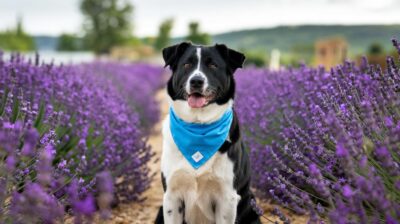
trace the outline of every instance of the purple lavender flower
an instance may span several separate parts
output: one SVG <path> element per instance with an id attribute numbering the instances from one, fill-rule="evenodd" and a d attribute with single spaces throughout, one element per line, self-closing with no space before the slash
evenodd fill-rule
<path id="1" fill-rule="evenodd" d="M 141 200 L 140 194 L 149 186 L 150 181 L 147 164 L 152 155 L 146 140 L 153 124 L 158 121 L 158 106 L 153 96 L 164 83 L 161 67 L 142 64 L 126 64 L 94 62 L 90 64 L 62 66 L 51 64 L 40 64 L 38 55 L 33 64 L 18 54 L 13 54 L 10 60 L 0 59 L 0 159 L 0 184 L 8 187 L 0 189 L 0 222 L 10 218 L 2 214 L 14 214 L 12 221 L 19 222 L 18 216 L 24 217 L 20 214 L 29 211 L 26 217 L 47 223 L 56 221 L 59 217 L 59 213 L 46 217 L 42 212 L 47 209 L 50 213 L 52 208 L 29 205 L 23 202 L 29 199 L 38 204 L 49 201 L 48 205 L 63 211 L 71 205 L 78 216 L 89 216 L 96 210 L 96 202 L 102 212 L 107 212 L 111 202 Z M 13 198 L 10 206 L 3 207 L 5 198 Z M 121 181 L 116 184 L 106 170 Z M 44 197 L 34 197 L 33 191 Z M 99 176 L 97 184 L 96 173 L 103 173 Z M 15 213 L 9 213 L 7 209 L 12 209 Z M 76 188 L 71 190 L 75 182 Z"/>
<path id="2" fill-rule="evenodd" d="M 13 194 L 10 212 L 11 215 L 17 223 L 36 223 L 34 222 L 52 223 L 57 220 L 61 220 L 64 214 L 63 207 L 57 200 L 55 197 L 50 194 L 48 194 L 44 188 L 38 184 L 30 183 L 25 186 L 25 189 L 23 193 L 15 193 Z"/>
<path id="3" fill-rule="evenodd" d="M 400 171 L 399 154 L 400 128 L 400 99 L 398 84 L 400 77 L 399 69 L 393 58 L 387 57 L 388 69 L 384 70 L 364 60 L 359 68 L 354 63 L 348 62 L 333 68 L 328 72 L 323 68 L 310 68 L 304 65 L 297 69 L 290 68 L 277 71 L 249 68 L 240 71 L 235 75 L 237 86 L 237 97 L 235 103 L 235 108 L 243 129 L 243 137 L 250 151 L 254 173 L 253 184 L 260 196 L 273 201 L 300 213 L 310 213 L 311 222 L 327 216 L 332 223 L 365 223 L 375 219 L 400 220 L 400 215 L 395 209 L 400 207 L 400 197 L 396 192 Z M 400 51 L 398 40 L 393 40 L 393 45 Z"/>
<path id="4" fill-rule="evenodd" d="M 336 147 L 336 155 L 339 157 L 344 157 L 348 156 L 348 152 L 344 146 L 345 145 L 339 144 Z"/>
<path id="5" fill-rule="evenodd" d="M 34 150 L 36 144 L 39 138 L 39 134 L 36 129 L 31 129 L 26 132 L 24 141 L 24 145 L 21 151 L 22 154 L 27 156 L 31 156 L 35 153 Z"/>
<path id="6" fill-rule="evenodd" d="M 80 214 L 88 216 L 93 214 L 96 210 L 94 197 L 90 194 L 84 198 L 84 199 L 76 201 L 73 204 L 74 209 L 80 213 Z"/>
<path id="7" fill-rule="evenodd" d="M 400 44 L 396 38 L 392 38 L 392 40 L 393 46 L 397 49 L 399 56 L 400 54 Z"/>
<path id="8" fill-rule="evenodd" d="M 346 186 L 343 186 L 342 194 L 343 192 L 343 194 L 346 198 L 350 198 L 353 194 L 353 192 L 350 186 L 348 185 L 344 185 Z"/>

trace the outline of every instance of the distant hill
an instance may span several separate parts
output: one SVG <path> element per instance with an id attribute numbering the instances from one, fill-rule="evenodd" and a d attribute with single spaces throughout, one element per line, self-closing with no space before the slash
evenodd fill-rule
<path id="1" fill-rule="evenodd" d="M 274 28 L 266 28 L 236 31 L 218 34 L 212 36 L 213 42 L 220 43 L 224 43 L 236 49 L 245 49 L 270 50 L 276 48 L 284 51 L 288 51 L 294 48 L 301 48 L 313 46 L 315 41 L 319 39 L 334 36 L 342 36 L 349 42 L 350 52 L 353 53 L 364 53 L 370 44 L 376 42 L 382 45 L 387 50 L 392 50 L 391 39 L 394 35 L 400 38 L 400 25 L 361 25 L 353 26 L 331 25 L 305 25 L 303 26 L 282 26 Z M 183 38 L 177 38 L 173 41 L 178 42 Z"/>
<path id="2" fill-rule="evenodd" d="M 303 26 L 282 26 L 274 28 L 265 28 L 228 32 L 215 35 L 212 36 L 213 42 L 220 43 L 224 43 L 236 49 L 263 50 L 271 50 L 275 48 L 285 51 L 289 51 L 295 48 L 302 49 L 312 47 L 315 41 L 321 38 L 336 36 L 343 36 L 349 43 L 351 53 L 356 54 L 363 53 L 371 44 L 376 42 L 380 44 L 387 50 L 393 50 L 390 39 L 394 36 L 400 37 L 400 25 L 362 25 L 352 26 L 330 25 L 305 25 Z M 55 50 L 58 42 L 58 38 L 49 36 L 35 36 L 36 47 L 40 50 Z M 174 43 L 182 41 L 182 37 L 172 39 Z"/>

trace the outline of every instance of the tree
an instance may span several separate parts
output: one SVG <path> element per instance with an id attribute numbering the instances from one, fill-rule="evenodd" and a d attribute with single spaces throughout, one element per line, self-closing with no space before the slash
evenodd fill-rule
<path id="1" fill-rule="evenodd" d="M 195 22 L 191 22 L 189 25 L 189 33 L 187 37 L 186 36 L 186 40 L 190 41 L 196 44 L 204 44 L 206 45 L 211 43 L 211 38 L 209 34 L 205 33 L 201 33 L 199 30 L 199 23 Z"/>
<path id="2" fill-rule="evenodd" d="M 17 25 L 14 30 L 9 30 L 4 32 L 0 32 L 0 49 L 4 50 L 13 51 L 32 51 L 36 49 L 35 42 L 34 38 L 26 33 L 25 32 L 23 28 L 22 18 L 18 17 L 17 21 Z"/>
<path id="3" fill-rule="evenodd" d="M 80 41 L 75 35 L 71 34 L 63 34 L 59 37 L 57 47 L 58 52 L 59 51 L 76 51 L 81 49 L 80 42 Z"/>
<path id="4" fill-rule="evenodd" d="M 371 55 L 380 55 L 384 53 L 384 50 L 381 44 L 376 42 L 370 45 L 368 49 L 368 53 Z"/>
<path id="5" fill-rule="evenodd" d="M 133 7 L 129 2 L 120 0 L 82 0 L 81 5 L 81 10 L 85 17 L 85 22 L 84 26 L 85 32 L 85 42 L 88 48 L 99 54 L 109 52 L 112 46 L 123 44 L 131 38 L 132 34 L 132 30 L 131 23 Z"/>
<path id="6" fill-rule="evenodd" d="M 154 47 L 158 50 L 160 50 L 165 47 L 170 43 L 171 37 L 171 32 L 173 25 L 173 19 L 168 19 L 161 23 L 161 24 L 159 28 L 159 32 L 154 44 Z"/>
<path id="7" fill-rule="evenodd" d="M 25 34 L 23 28 L 22 19 L 23 18 L 19 16 L 17 19 L 16 34 L 18 36 L 23 36 Z"/>

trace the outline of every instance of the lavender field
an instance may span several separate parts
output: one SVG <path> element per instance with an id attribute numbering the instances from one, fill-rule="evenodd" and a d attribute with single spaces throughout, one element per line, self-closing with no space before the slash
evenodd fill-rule
<path id="1" fill-rule="evenodd" d="M 310 215 L 310 223 L 399 223 L 400 217 L 400 75 L 399 58 L 388 57 L 385 70 L 364 60 L 361 66 L 355 66 L 353 62 L 347 62 L 331 69 L 302 66 L 298 68 L 286 68 L 279 71 L 271 71 L 260 69 L 245 69 L 236 74 L 238 89 L 236 107 L 243 129 L 246 142 L 252 156 L 254 173 L 253 184 L 262 198 L 268 199 L 296 213 Z M 393 43 L 400 56 L 400 44 L 394 39 Z M 288 221 L 277 208 L 274 213 L 281 216 L 283 222 Z"/>
<path id="2" fill-rule="evenodd" d="M 0 223 L 55 223 L 73 219 L 75 223 L 94 222 L 96 216 L 108 220 L 112 215 L 111 207 L 129 203 L 142 203 L 149 199 L 142 195 L 160 175 L 154 177 L 149 167 L 157 149 L 151 148 L 148 140 L 161 118 L 160 106 L 155 98 L 156 92 L 163 88 L 165 76 L 163 67 L 140 63 L 124 64 L 113 62 L 94 62 L 77 65 L 57 65 L 41 63 L 39 56 L 31 60 L 17 54 L 6 60 L 0 55 Z M 252 181 L 259 200 L 271 204 L 274 209 L 265 213 L 263 223 L 299 223 L 290 214 L 306 217 L 312 223 L 400 223 L 400 44 L 394 39 L 393 44 L 399 53 L 397 58 L 387 57 L 387 69 L 368 63 L 366 58 L 359 67 L 350 61 L 332 68 L 313 68 L 302 65 L 298 68 L 282 68 L 276 71 L 249 67 L 236 72 L 237 91 L 235 109 L 239 116 L 243 135 L 251 156 L 254 173 Z M 254 204 L 254 208 L 261 214 L 263 209 Z"/>
<path id="3" fill-rule="evenodd" d="M 152 126 L 158 119 L 158 107 L 152 95 L 161 87 L 163 70 L 159 67 L 142 64 L 134 64 L 128 65 L 97 62 L 79 65 L 61 66 L 40 63 L 39 55 L 33 60 L 27 60 L 18 55 L 14 55 L 8 60 L 0 58 L 0 207 L 0 223 L 34 223 L 38 222 L 51 223 L 57 220 L 63 220 L 66 213 L 76 217 L 76 221 L 80 222 L 84 218 L 90 219 L 91 215 L 98 209 L 104 217 L 109 216 L 110 205 L 122 202 L 141 200 L 140 195 L 149 185 L 149 172 L 146 164 L 153 155 L 146 140 Z"/>

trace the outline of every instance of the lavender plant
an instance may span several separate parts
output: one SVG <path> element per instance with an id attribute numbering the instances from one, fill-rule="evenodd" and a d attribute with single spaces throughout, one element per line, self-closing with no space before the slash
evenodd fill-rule
<path id="1" fill-rule="evenodd" d="M 151 156 L 150 149 L 146 142 L 146 133 L 140 124 L 140 119 L 147 119 L 136 112 L 136 108 L 130 106 L 129 101 L 112 82 L 89 65 L 69 66 L 57 66 L 50 64 L 39 64 L 39 57 L 33 63 L 24 59 L 18 55 L 13 55 L 10 60 L 3 59 L 0 53 L 0 222 L 26 223 L 37 222 L 51 223 L 64 217 L 64 211 L 68 211 L 76 217 L 77 222 L 92 215 L 98 206 L 103 216 L 109 215 L 108 210 L 115 194 L 117 201 L 139 200 L 141 192 L 147 188 L 149 183 L 148 169 L 146 165 Z M 142 78 L 145 83 L 149 77 L 162 75 L 157 68 L 143 65 L 137 65 L 137 71 L 147 72 L 148 76 L 132 73 Z M 159 79 L 159 83 L 149 81 L 149 88 L 155 91 L 163 80 Z M 152 99 L 151 91 L 137 93 L 143 98 Z M 140 79 L 132 79 L 132 86 L 136 85 Z M 147 107 L 146 103 L 139 106 Z M 153 119 L 148 124 L 157 120 Z M 112 67 L 117 69 L 118 65 Z"/>
<path id="2" fill-rule="evenodd" d="M 127 64 L 121 64 L 106 62 L 94 62 L 82 66 L 83 69 L 87 69 L 106 79 L 111 81 L 117 88 L 121 94 L 141 117 L 140 122 L 145 131 L 150 131 L 154 124 L 158 121 L 160 116 L 158 106 L 158 102 L 152 97 L 147 96 L 153 96 L 157 91 L 163 87 L 166 81 L 166 76 L 162 76 L 163 68 L 159 66 L 153 66 L 145 63 Z"/>
<path id="3" fill-rule="evenodd" d="M 350 61 L 326 71 L 323 67 L 311 68 L 304 65 L 297 69 L 289 68 L 273 71 L 252 68 L 238 72 L 236 109 L 242 123 L 246 144 L 250 148 L 254 173 L 253 184 L 261 196 L 271 200 L 299 214 L 309 214 L 311 224 L 328 220 L 333 223 L 398 223 L 400 216 L 400 78 L 399 68 L 394 58 L 387 57 L 387 70 L 382 70 L 379 66 L 371 65 L 364 59 L 362 65 L 356 66 Z M 394 45 L 400 54 L 400 47 L 397 41 L 393 40 Z"/>

